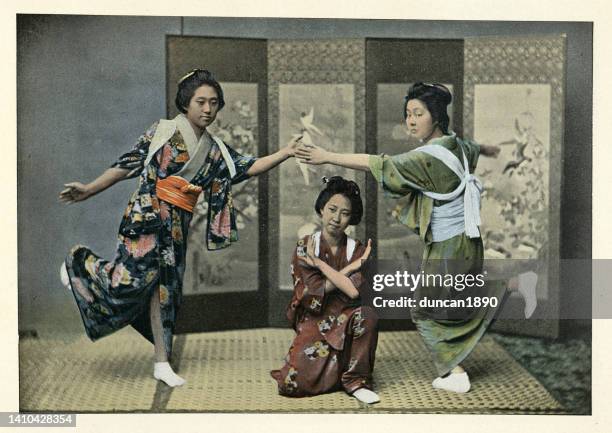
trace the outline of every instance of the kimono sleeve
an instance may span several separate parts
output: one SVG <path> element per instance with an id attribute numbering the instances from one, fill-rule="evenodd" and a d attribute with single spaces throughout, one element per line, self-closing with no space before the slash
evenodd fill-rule
<path id="1" fill-rule="evenodd" d="M 384 155 L 370 155 L 369 160 L 369 167 L 371 172 L 383 190 L 386 196 L 397 198 L 401 197 L 416 191 L 425 190 L 431 191 L 434 187 L 434 183 L 430 176 L 431 170 L 431 164 L 426 155 L 421 152 L 407 152 L 402 154 L 392 156 Z"/>
<path id="2" fill-rule="evenodd" d="M 324 302 L 326 277 L 317 269 L 309 266 L 303 261 L 298 258 L 298 250 L 305 248 L 305 241 L 300 241 L 294 252 L 292 259 L 292 275 L 294 287 L 294 292 L 291 305 L 295 308 L 300 307 L 309 313 L 317 315 L 321 313 Z"/>
<path id="3" fill-rule="evenodd" d="M 127 178 L 133 178 L 138 176 L 144 169 L 144 163 L 147 157 L 148 151 L 159 122 L 156 122 L 144 132 L 137 140 L 132 149 L 118 158 L 111 166 L 111 168 L 118 168 L 130 170 L 126 177 Z"/>
<path id="4" fill-rule="evenodd" d="M 256 157 L 241 154 L 226 144 L 226 146 L 234 163 L 236 170 L 236 175 L 232 179 L 232 184 L 236 184 L 242 182 L 250 177 L 247 172 L 257 159 Z"/>
<path id="5" fill-rule="evenodd" d="M 354 286 L 359 292 L 361 297 L 363 297 L 365 293 L 364 292 L 367 288 L 367 281 L 360 267 L 360 270 L 349 275 L 349 278 L 352 282 Z M 364 253 L 366 248 L 366 246 L 360 243 L 359 243 L 354 252 L 351 258 L 350 263 L 351 263 L 357 260 L 360 260 Z"/>
<path id="6" fill-rule="evenodd" d="M 465 151 L 471 173 L 475 173 L 474 172 L 476 168 L 480 153 L 480 144 L 467 140 L 462 140 L 464 152 Z"/>

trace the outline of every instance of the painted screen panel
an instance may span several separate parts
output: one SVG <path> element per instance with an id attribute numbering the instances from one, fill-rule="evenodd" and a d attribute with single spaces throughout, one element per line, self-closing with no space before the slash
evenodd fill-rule
<path id="1" fill-rule="evenodd" d="M 279 84 L 279 148 L 289 142 L 294 134 L 302 134 L 304 127 L 303 122 L 308 122 L 312 112 L 312 123 L 321 133 L 311 132 L 306 134 L 302 140 L 306 142 L 310 139 L 316 145 L 331 151 L 343 153 L 351 153 L 355 151 L 354 86 L 350 84 Z M 279 285 L 282 290 L 293 290 L 290 274 L 290 260 L 298 238 L 319 229 L 319 219 L 314 209 L 314 204 L 319 193 L 323 187 L 322 177 L 340 176 L 355 180 L 355 171 L 329 165 L 315 166 L 298 163 L 296 159 L 280 166 L 279 193 L 280 225 L 279 260 Z M 354 236 L 354 227 L 349 227 L 347 234 Z"/>

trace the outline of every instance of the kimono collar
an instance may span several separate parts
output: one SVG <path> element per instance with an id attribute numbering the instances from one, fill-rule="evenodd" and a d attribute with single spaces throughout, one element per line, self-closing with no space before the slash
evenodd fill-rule
<path id="1" fill-rule="evenodd" d="M 349 262 L 355 250 L 356 245 L 356 241 L 350 237 L 346 236 L 346 245 L 347 243 L 346 252 L 346 258 Z M 321 235 L 321 231 L 318 231 L 314 233 L 313 232 L 312 237 L 315 243 L 315 257 L 319 257 L 320 253 Z"/>
<path id="2" fill-rule="evenodd" d="M 423 143 L 424 146 L 433 145 L 441 145 L 445 147 L 450 146 L 451 146 L 456 143 L 456 133 L 452 131 L 449 131 L 449 134 L 429 140 L 427 143 Z"/>
<path id="3" fill-rule="evenodd" d="M 191 156 L 195 155 L 196 151 L 202 146 L 209 141 L 209 137 L 207 131 L 203 131 L 201 135 L 199 141 L 196 137 L 195 132 L 189 121 L 186 116 L 182 112 L 173 119 L 176 123 L 177 127 L 181 134 L 186 144 L 189 155 Z"/>
<path id="4" fill-rule="evenodd" d="M 227 166 L 232 179 L 236 174 L 236 170 L 235 165 L 228 149 L 225 145 L 222 140 L 215 136 L 211 136 L 207 131 L 203 132 L 199 140 L 196 140 L 195 132 L 184 114 L 179 114 L 174 119 L 170 120 L 161 119 L 159 122 L 149 148 L 147 157 L 144 164 L 146 168 L 155 154 L 174 134 L 178 128 L 184 141 L 191 159 L 201 147 L 209 144 L 216 143 Z"/>

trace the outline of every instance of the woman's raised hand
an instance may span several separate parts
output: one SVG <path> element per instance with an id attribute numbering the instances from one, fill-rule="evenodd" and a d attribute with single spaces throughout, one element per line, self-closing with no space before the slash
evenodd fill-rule
<path id="1" fill-rule="evenodd" d="M 313 267 L 317 267 L 316 260 L 317 259 L 315 255 L 315 241 L 313 236 L 310 236 L 306 249 L 306 256 L 299 256 L 298 258 L 306 263 L 308 266 Z"/>
<path id="2" fill-rule="evenodd" d="M 292 138 L 289 143 L 285 146 L 285 150 L 286 154 L 290 157 L 294 157 L 296 156 L 296 152 L 297 150 L 302 144 L 300 140 L 302 139 L 302 135 L 295 134 Z"/>
<path id="3" fill-rule="evenodd" d="M 64 185 L 65 189 L 60 192 L 59 199 L 62 202 L 69 204 L 75 203 L 84 200 L 88 198 L 92 195 L 87 186 L 79 182 L 72 182 Z"/>
<path id="4" fill-rule="evenodd" d="M 295 156 L 301 160 L 299 161 L 307 164 L 318 165 L 323 164 L 327 162 L 327 151 L 315 145 L 311 144 L 302 144 L 296 149 Z"/>
<path id="5" fill-rule="evenodd" d="M 363 265 L 368 259 L 371 253 L 372 247 L 372 242 L 369 238 L 367 243 L 366 248 L 362 256 L 358 259 L 349 264 L 346 269 L 349 274 L 359 271 Z"/>

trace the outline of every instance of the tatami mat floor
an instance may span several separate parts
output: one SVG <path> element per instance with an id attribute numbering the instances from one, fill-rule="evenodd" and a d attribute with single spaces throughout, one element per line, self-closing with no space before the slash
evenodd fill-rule
<path id="1" fill-rule="evenodd" d="M 278 396 L 276 385 L 269 375 L 270 370 L 281 366 L 293 334 L 289 329 L 260 329 L 180 335 L 176 339 L 174 364 L 187 382 L 183 387 L 172 389 L 152 379 L 152 346 L 130 328 L 94 343 L 83 337 L 75 341 L 66 342 L 58 339 L 25 338 L 20 343 L 20 411 L 105 412 L 308 412 L 341 412 L 512 413 L 560 413 L 564 410 L 542 385 L 501 348 L 493 339 L 485 337 L 465 363 L 472 380 L 472 391 L 462 395 L 432 389 L 431 382 L 436 374 L 427 352 L 416 332 L 384 332 L 380 334 L 374 378 L 381 402 L 372 406 L 362 404 L 342 392 L 297 399 Z"/>

